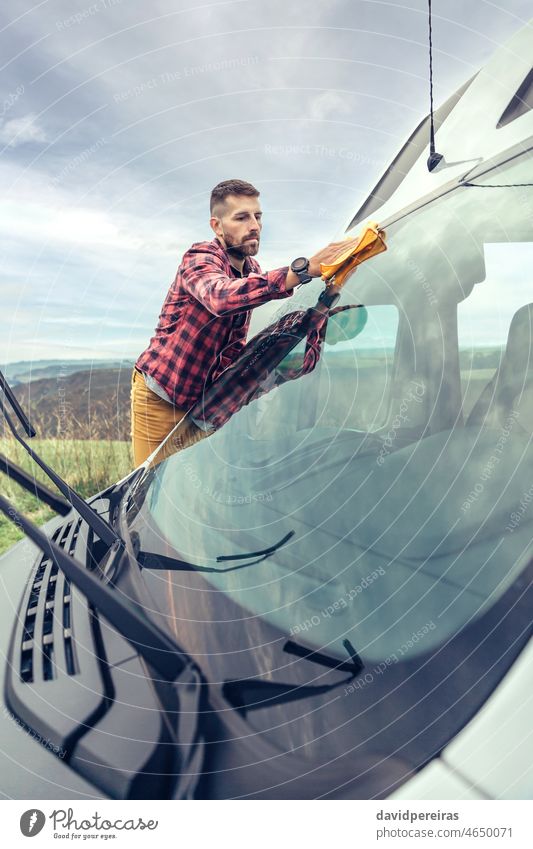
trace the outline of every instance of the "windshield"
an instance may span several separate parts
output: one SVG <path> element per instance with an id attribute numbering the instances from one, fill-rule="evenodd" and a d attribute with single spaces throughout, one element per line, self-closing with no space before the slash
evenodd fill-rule
<path id="1" fill-rule="evenodd" d="M 219 591 L 232 602 L 232 617 L 245 625 L 258 616 L 286 636 L 345 660 L 347 637 L 368 666 L 387 660 L 409 644 L 409 658 L 433 651 L 493 606 L 524 567 L 532 541 L 531 437 L 533 424 L 532 341 L 533 194 L 530 187 L 490 185 L 531 183 L 531 159 L 527 154 L 475 181 L 478 185 L 461 187 L 389 227 L 387 251 L 360 267 L 344 286 L 338 306 L 351 308 L 322 319 L 321 327 L 295 327 L 293 343 L 254 377 L 253 389 L 242 390 L 250 364 L 237 364 L 223 393 L 236 392 L 237 401 L 211 436 L 153 466 L 144 476 L 129 504 L 128 527 L 139 536 L 141 548 L 185 569 L 205 569 L 195 620 L 202 619 L 200 595 Z M 274 320 L 298 313 L 298 321 L 316 302 L 322 286 L 316 280 L 285 302 Z M 184 572 L 176 571 L 170 580 L 170 595 L 185 592 Z M 211 422 L 218 408 L 207 390 L 204 402 Z M 304 368 L 312 331 L 316 333 L 314 358 Z"/>

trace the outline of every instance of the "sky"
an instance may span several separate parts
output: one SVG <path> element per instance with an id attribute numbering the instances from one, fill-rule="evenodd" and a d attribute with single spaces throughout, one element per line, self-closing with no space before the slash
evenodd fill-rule
<path id="1" fill-rule="evenodd" d="M 19 360 L 135 358 L 147 345 L 164 298 L 184 252 L 194 242 L 212 238 L 209 222 L 209 194 L 215 183 L 235 176 L 250 181 L 260 190 L 264 224 L 259 260 L 264 270 L 287 265 L 295 256 L 309 255 L 343 233 L 343 224 L 358 208 L 412 130 L 428 112 L 427 0 L 406 3 L 375 0 L 198 0 L 95 0 L 19 0 L 3 5 L 0 15 L 0 183 L 1 364 Z M 484 0 L 433 0 L 434 94 L 436 107 L 463 83 L 531 16 L 530 0 L 508 0 L 502 5 Z"/>

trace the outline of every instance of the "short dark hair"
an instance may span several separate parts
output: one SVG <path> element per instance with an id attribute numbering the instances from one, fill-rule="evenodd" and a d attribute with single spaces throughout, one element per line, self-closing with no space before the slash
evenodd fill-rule
<path id="1" fill-rule="evenodd" d="M 212 216 L 216 205 L 217 206 L 224 203 L 227 196 L 232 195 L 242 195 L 252 197 L 258 197 L 260 193 L 253 185 L 245 181 L 238 179 L 230 179 L 221 182 L 214 187 L 211 193 L 210 202 L 210 211 Z"/>

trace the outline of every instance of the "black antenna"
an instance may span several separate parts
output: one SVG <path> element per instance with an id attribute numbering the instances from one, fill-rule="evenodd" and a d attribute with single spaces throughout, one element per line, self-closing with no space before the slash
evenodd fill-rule
<path id="1" fill-rule="evenodd" d="M 432 51 L 432 11 L 431 0 L 428 0 L 429 36 L 429 72 L 430 94 L 430 154 L 427 161 L 428 169 L 431 173 L 443 159 L 443 155 L 436 152 L 435 145 L 434 111 L 433 106 L 433 74 Z"/>

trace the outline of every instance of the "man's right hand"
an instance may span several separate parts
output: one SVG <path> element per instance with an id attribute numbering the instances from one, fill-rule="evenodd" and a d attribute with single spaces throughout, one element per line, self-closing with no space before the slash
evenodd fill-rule
<path id="1" fill-rule="evenodd" d="M 320 264 L 331 264 L 346 246 L 346 240 L 342 241 L 331 243 L 311 257 L 309 261 L 309 266 L 308 273 L 315 277 L 321 277 Z"/>
<path id="2" fill-rule="evenodd" d="M 330 264 L 341 252 L 346 246 L 346 240 L 337 242 L 331 243 L 310 258 L 308 272 L 313 277 L 321 277 L 320 264 Z M 299 284 L 299 280 L 296 274 L 289 270 L 286 281 L 286 289 L 290 290 Z"/>

